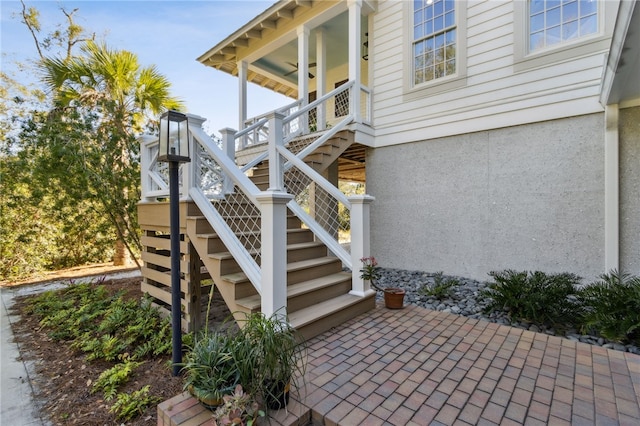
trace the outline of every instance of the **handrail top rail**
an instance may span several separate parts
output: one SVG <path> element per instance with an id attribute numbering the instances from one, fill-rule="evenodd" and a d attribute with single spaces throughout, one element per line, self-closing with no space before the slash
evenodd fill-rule
<path id="1" fill-rule="evenodd" d="M 283 118 L 282 122 L 285 124 L 292 120 L 316 107 L 328 99 L 341 92 L 352 87 L 356 81 L 352 80 L 336 88 L 330 92 L 324 95 L 313 102 L 300 109 L 295 113 Z"/>

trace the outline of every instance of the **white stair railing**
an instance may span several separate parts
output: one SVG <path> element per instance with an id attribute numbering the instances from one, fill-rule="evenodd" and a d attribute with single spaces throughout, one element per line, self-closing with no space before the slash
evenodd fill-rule
<path id="1" fill-rule="evenodd" d="M 201 129 L 204 119 L 189 115 L 192 161 L 181 166 L 181 197 L 190 197 L 197 205 L 255 288 L 262 296 L 263 312 L 276 312 L 286 305 L 286 278 L 286 272 L 285 253 L 278 255 L 268 250 L 286 251 L 285 229 L 280 229 L 286 222 L 284 204 L 310 228 L 314 233 L 353 273 L 353 294 L 364 295 L 370 293 L 368 285 L 359 278 L 359 258 L 369 255 L 369 205 L 373 198 L 368 196 L 349 198 L 305 162 L 305 158 L 359 117 L 368 122 L 370 107 L 370 92 L 364 86 L 360 86 L 362 112 L 355 114 L 348 102 L 354 82 L 343 85 L 303 108 L 298 101 L 267 115 L 252 119 L 249 126 L 237 133 L 229 129 L 224 129 L 222 143 L 216 142 Z M 157 137 L 143 137 L 141 143 L 142 201 L 149 201 L 168 197 L 168 169 L 165 164 L 157 162 L 158 144 Z M 261 192 L 246 175 L 247 171 L 268 156 L 270 163 L 270 190 Z M 307 130 L 303 125 L 317 130 L 327 128 L 323 123 L 317 123 L 317 108 L 328 111 L 326 116 L 338 117 L 332 126 L 301 144 L 292 143 L 294 137 Z M 352 236 L 349 252 L 339 241 L 339 210 L 350 211 Z M 264 153 L 259 152 L 240 169 L 236 164 L 234 151 L 267 142 L 270 146 Z M 271 232 L 260 232 L 263 227 Z"/>

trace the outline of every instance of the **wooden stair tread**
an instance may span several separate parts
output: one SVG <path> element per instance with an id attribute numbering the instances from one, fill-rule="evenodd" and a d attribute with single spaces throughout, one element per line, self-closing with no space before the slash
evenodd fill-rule
<path id="1" fill-rule="evenodd" d="M 351 274 L 344 272 L 340 272 L 291 285 L 287 286 L 287 297 L 289 298 L 299 296 L 310 292 L 319 289 L 333 285 L 342 282 L 351 278 Z M 250 310 L 258 309 L 261 305 L 261 296 L 257 294 L 245 298 L 237 299 L 236 303 Z"/>
<path id="2" fill-rule="evenodd" d="M 320 320 L 334 313 L 348 308 L 362 301 L 362 297 L 349 294 L 346 294 L 330 299 L 306 308 L 288 314 L 289 321 L 294 328 L 299 329 L 310 323 Z"/>
<path id="3" fill-rule="evenodd" d="M 290 272 L 309 268 L 311 267 L 324 265 L 332 263 L 338 260 L 338 257 L 328 256 L 294 262 L 292 262 L 287 264 L 287 272 Z M 238 272 L 229 274 L 227 274 L 220 277 L 225 281 L 234 284 L 240 283 L 249 280 L 243 272 Z"/>
<path id="4" fill-rule="evenodd" d="M 287 251 L 292 250 L 297 250 L 307 248 L 323 246 L 323 243 L 318 241 L 310 241 L 312 242 L 307 242 L 288 244 L 287 247 Z M 214 259 L 223 260 L 233 258 L 232 254 L 229 252 L 219 252 L 215 253 L 211 253 L 207 256 Z M 251 255 L 255 254 L 259 254 L 260 249 L 254 249 L 248 251 Z"/>
<path id="5" fill-rule="evenodd" d="M 262 230 L 255 230 L 251 231 L 234 232 L 236 236 L 243 236 L 260 235 Z M 309 232 L 308 228 L 291 228 L 287 230 L 287 234 Z M 199 238 L 217 238 L 219 234 L 215 233 L 198 233 L 197 236 Z"/>

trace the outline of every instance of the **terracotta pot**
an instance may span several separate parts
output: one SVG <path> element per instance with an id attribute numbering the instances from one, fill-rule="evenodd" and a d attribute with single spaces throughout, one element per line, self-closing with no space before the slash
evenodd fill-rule
<path id="1" fill-rule="evenodd" d="M 384 291 L 385 306 L 390 309 L 399 309 L 403 308 L 403 302 L 405 294 L 405 290 L 398 288 L 386 288 Z"/>

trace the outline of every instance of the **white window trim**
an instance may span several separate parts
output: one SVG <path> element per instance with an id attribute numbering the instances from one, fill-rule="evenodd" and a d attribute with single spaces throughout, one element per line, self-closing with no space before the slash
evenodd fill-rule
<path id="1" fill-rule="evenodd" d="M 403 81 L 403 97 L 405 101 L 417 99 L 452 90 L 465 86 L 467 81 L 467 2 L 456 1 L 456 8 L 455 12 L 456 22 L 456 73 L 450 76 L 442 77 L 415 85 L 414 83 L 413 64 L 413 1 L 403 1 L 404 12 L 403 22 L 407 23 L 404 27 L 403 52 L 403 62 L 404 66 Z"/>
<path id="2" fill-rule="evenodd" d="M 514 1 L 514 72 L 521 72 L 559 62 L 572 58 L 591 54 L 608 49 L 610 44 L 610 38 L 612 34 L 618 5 L 616 1 L 598 1 L 598 16 L 599 32 L 559 44 L 529 52 L 529 26 L 528 7 L 529 1 Z"/>

